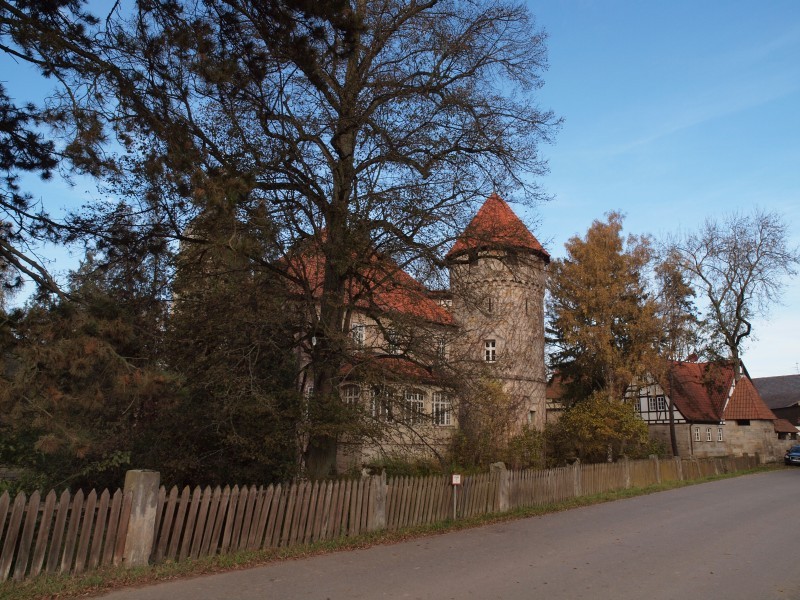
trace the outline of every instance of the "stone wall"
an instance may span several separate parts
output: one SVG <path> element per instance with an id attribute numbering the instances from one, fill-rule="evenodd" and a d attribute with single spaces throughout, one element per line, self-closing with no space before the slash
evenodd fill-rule
<path id="1" fill-rule="evenodd" d="M 541 430 L 546 421 L 545 408 L 546 376 L 544 358 L 544 296 L 546 281 L 546 265 L 542 259 L 530 253 L 510 253 L 498 251 L 485 251 L 469 260 L 465 257 L 450 264 L 450 278 L 453 314 L 461 329 L 458 339 L 454 344 L 454 358 L 472 365 L 472 371 L 502 382 L 504 391 L 511 399 L 518 412 L 516 420 L 519 428 L 528 423 Z M 493 362 L 486 361 L 486 342 L 494 339 L 496 356 Z"/>
<path id="2" fill-rule="evenodd" d="M 750 425 L 740 425 L 733 421 L 727 422 L 722 425 L 714 424 L 676 424 L 675 428 L 678 451 L 681 457 L 694 456 L 700 458 L 750 455 L 759 454 L 764 461 L 769 462 L 782 459 L 783 453 L 793 444 L 792 440 L 778 440 L 771 421 L 761 420 L 752 420 Z M 669 424 L 650 424 L 649 429 L 651 438 L 661 441 L 668 453 L 671 447 L 670 442 Z M 718 438 L 718 427 L 722 427 L 722 442 Z M 696 440 L 695 429 L 699 429 L 700 440 Z M 707 440 L 709 428 L 711 432 L 711 441 Z"/>

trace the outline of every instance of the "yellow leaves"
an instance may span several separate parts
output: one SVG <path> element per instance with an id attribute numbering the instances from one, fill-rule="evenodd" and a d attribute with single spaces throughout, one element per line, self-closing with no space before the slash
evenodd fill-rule
<path id="1" fill-rule="evenodd" d="M 62 441 L 55 435 L 51 433 L 42 436 L 35 442 L 34 449 L 46 454 L 54 454 L 62 447 Z"/>

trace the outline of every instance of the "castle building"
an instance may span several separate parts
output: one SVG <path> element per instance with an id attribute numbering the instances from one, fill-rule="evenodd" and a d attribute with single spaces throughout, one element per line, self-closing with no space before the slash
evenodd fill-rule
<path id="1" fill-rule="evenodd" d="M 527 424 L 541 430 L 545 425 L 546 379 L 544 356 L 544 298 L 546 283 L 546 268 L 551 257 L 501 197 L 493 194 L 486 201 L 447 254 L 452 298 L 452 315 L 460 330 L 456 343 L 474 363 L 484 363 L 488 376 L 502 384 L 503 391 L 518 413 L 517 427 Z"/>
<path id="2" fill-rule="evenodd" d="M 430 291 L 386 257 L 378 260 L 374 268 L 382 271 L 381 284 L 371 291 L 371 309 L 361 309 L 357 301 L 347 318 L 355 353 L 339 391 L 344 403 L 360 406 L 368 419 L 374 420 L 381 436 L 340 440 L 337 470 L 342 472 L 356 468 L 383 455 L 423 456 L 443 455 L 470 406 L 454 397 L 446 377 L 465 374 L 501 387 L 513 424 L 511 434 L 527 425 L 540 430 L 545 425 L 544 296 L 549 255 L 505 201 L 495 194 L 488 198 L 445 256 L 451 285 L 448 291 Z M 310 269 L 306 263 L 305 272 L 319 271 L 318 264 Z"/>

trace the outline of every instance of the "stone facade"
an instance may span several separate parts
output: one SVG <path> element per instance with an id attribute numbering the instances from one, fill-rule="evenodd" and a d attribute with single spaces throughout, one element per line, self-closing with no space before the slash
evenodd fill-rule
<path id="1" fill-rule="evenodd" d="M 467 359 L 486 372 L 487 377 L 501 382 L 505 393 L 519 412 L 516 422 L 520 428 L 525 423 L 537 429 L 544 429 L 546 404 L 545 393 L 547 384 L 544 357 L 544 296 L 546 281 L 546 262 L 537 255 L 495 250 L 483 250 L 470 257 L 450 263 L 450 281 L 453 297 L 452 312 L 461 330 L 457 342 Z"/>
<path id="2" fill-rule="evenodd" d="M 439 318 L 434 322 L 416 319 L 405 320 L 395 312 L 395 321 L 382 319 L 380 323 L 355 310 L 349 319 L 355 348 L 374 368 L 371 376 L 356 368 L 339 390 L 345 402 L 356 401 L 382 425 L 380 439 L 354 442 L 340 440 L 336 468 L 341 472 L 351 471 L 381 456 L 401 455 L 405 457 L 444 456 L 465 406 L 458 398 L 446 398 L 444 389 L 437 385 L 435 371 L 445 363 L 454 371 L 499 382 L 512 412 L 512 433 L 527 424 L 542 430 L 546 417 L 546 378 L 544 356 L 544 300 L 548 254 L 502 199 L 494 195 L 488 199 L 446 257 L 450 281 L 450 291 L 429 293 L 427 299 L 446 311 L 451 320 Z M 391 410 L 381 406 L 380 394 L 389 394 Z"/>

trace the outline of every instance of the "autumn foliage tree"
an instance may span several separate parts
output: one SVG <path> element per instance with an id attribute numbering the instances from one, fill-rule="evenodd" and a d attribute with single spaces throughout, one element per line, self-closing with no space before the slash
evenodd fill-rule
<path id="1" fill-rule="evenodd" d="M 566 243 L 567 257 L 551 262 L 547 325 L 550 368 L 560 376 L 565 387 L 567 403 L 582 401 L 595 392 L 602 391 L 612 397 L 622 399 L 627 388 L 636 377 L 644 375 L 657 360 L 657 345 L 660 333 L 660 324 L 656 314 L 656 304 L 646 291 L 645 271 L 651 258 L 651 248 L 647 238 L 629 236 L 626 242 L 622 236 L 623 217 L 617 213 L 610 213 L 605 222 L 594 221 L 584 238 L 573 237 Z"/>

